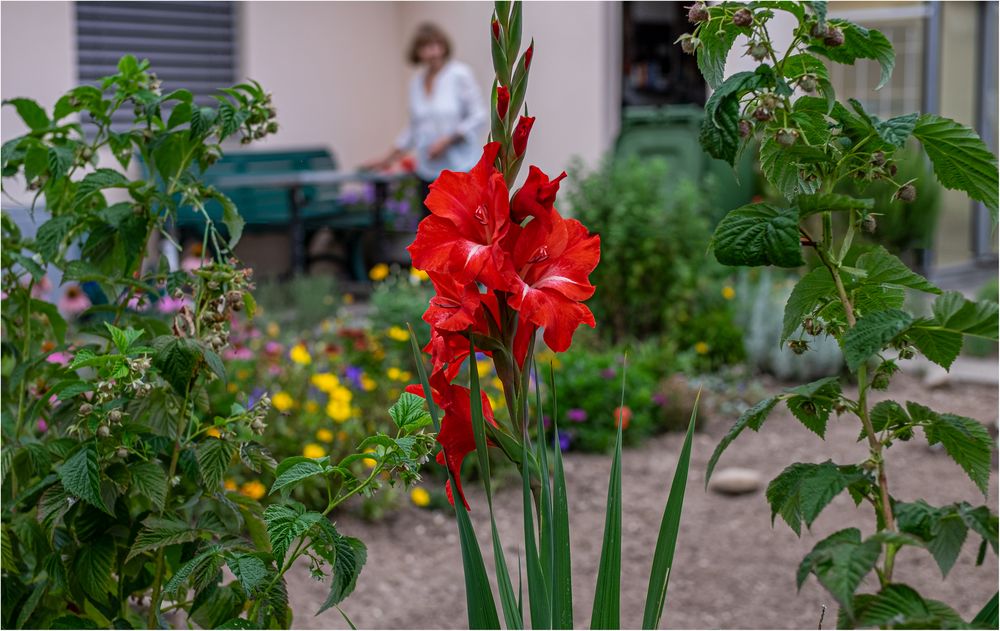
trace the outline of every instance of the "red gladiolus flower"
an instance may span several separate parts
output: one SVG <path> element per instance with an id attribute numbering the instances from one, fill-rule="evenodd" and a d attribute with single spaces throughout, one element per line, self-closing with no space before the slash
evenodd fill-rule
<path id="1" fill-rule="evenodd" d="M 469 506 L 462 489 L 460 474 L 462 462 L 467 455 L 476 449 L 471 416 L 471 394 L 469 389 L 447 383 L 442 379 L 437 379 L 432 386 L 432 394 L 434 401 L 444 412 L 441 422 L 440 430 L 436 438 L 443 449 L 437 456 L 436 461 L 450 470 L 456 484 L 456 490 L 467 510 Z M 484 420 L 491 425 L 497 426 L 489 400 L 485 393 L 481 393 Z M 426 398 L 422 386 L 412 385 L 406 387 L 406 392 Z M 450 481 L 446 487 L 449 499 L 454 504 Z"/>
<path id="2" fill-rule="evenodd" d="M 600 256 L 598 235 L 590 235 L 581 223 L 573 219 L 563 219 L 554 208 L 551 213 L 551 222 L 532 221 L 522 228 L 514 224 L 512 228 L 516 235 L 512 257 L 517 276 L 510 282 L 519 286 L 509 297 L 508 303 L 525 319 L 533 324 L 544 328 L 544 340 L 553 351 L 562 352 L 569 348 L 574 330 L 582 323 L 595 327 L 593 313 L 581 302 L 593 296 L 595 288 L 589 283 L 588 276 L 598 263 Z"/>
<path id="3" fill-rule="evenodd" d="M 500 119 L 504 119 L 508 110 L 510 99 L 510 93 L 507 86 L 501 85 L 497 87 L 497 103 L 496 107 L 498 116 Z"/>
<path id="4" fill-rule="evenodd" d="M 525 71 L 529 70 L 533 55 L 533 41 L 526 50 L 524 54 L 524 59 Z"/>
<path id="5" fill-rule="evenodd" d="M 436 295 L 431 298 L 429 306 L 423 317 L 426 322 L 436 329 L 444 331 L 464 331 L 474 324 L 476 317 L 476 312 L 480 305 L 480 293 L 475 283 L 460 283 L 454 276 L 432 272 L 427 273 L 434 286 Z"/>
<path id="6" fill-rule="evenodd" d="M 521 116 L 515 129 L 512 136 L 512 144 L 514 149 L 515 155 L 519 157 L 524 154 L 532 126 L 536 117 L 529 117 Z"/>
<path id="7" fill-rule="evenodd" d="M 495 18 L 491 22 L 491 28 L 493 37 L 495 40 L 499 40 L 500 34 L 500 27 L 499 23 Z"/>
<path id="8" fill-rule="evenodd" d="M 497 142 L 486 144 L 481 160 L 468 174 L 444 170 L 430 188 L 430 192 L 425 202 L 432 215 L 421 221 L 415 240 L 408 248 L 414 266 L 425 271 L 455 275 L 457 282 L 465 283 L 479 281 L 492 289 L 504 287 L 503 276 L 500 271 L 506 264 L 507 258 L 500 245 L 510 226 L 508 191 L 502 175 L 493 166 L 500 146 Z"/>
<path id="9" fill-rule="evenodd" d="M 543 221 L 548 221 L 550 217 L 561 180 L 568 176 L 564 171 L 553 180 L 533 164 L 529 169 L 529 173 L 523 186 L 513 197 L 511 204 L 511 215 L 514 221 L 521 223 L 530 216 Z"/>

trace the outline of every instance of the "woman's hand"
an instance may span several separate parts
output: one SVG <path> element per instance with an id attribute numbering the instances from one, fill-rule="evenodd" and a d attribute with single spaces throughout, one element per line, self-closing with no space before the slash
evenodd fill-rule
<path id="1" fill-rule="evenodd" d="M 440 138 L 430 145 L 427 155 L 429 159 L 433 160 L 442 156 L 448 149 L 451 146 L 457 142 L 457 136 L 453 135 Z"/>

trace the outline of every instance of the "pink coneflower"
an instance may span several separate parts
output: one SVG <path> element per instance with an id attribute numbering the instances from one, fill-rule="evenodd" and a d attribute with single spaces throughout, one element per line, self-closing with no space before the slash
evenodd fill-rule
<path id="1" fill-rule="evenodd" d="M 228 348 L 223 352 L 223 358 L 227 360 L 251 360 L 255 357 L 253 353 L 248 347 L 240 346 Z"/>
<path id="2" fill-rule="evenodd" d="M 37 299 L 45 297 L 50 292 L 52 288 L 51 282 L 47 276 L 43 276 L 40 280 L 35 283 L 31 290 L 32 297 Z"/>
<path id="3" fill-rule="evenodd" d="M 58 302 L 58 307 L 61 312 L 66 315 L 76 315 L 91 307 L 91 301 L 78 285 L 71 285 L 66 290 Z"/>

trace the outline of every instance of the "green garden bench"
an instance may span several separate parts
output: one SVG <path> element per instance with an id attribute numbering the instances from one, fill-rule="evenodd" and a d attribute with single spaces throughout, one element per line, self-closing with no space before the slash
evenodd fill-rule
<path id="1" fill-rule="evenodd" d="M 306 244 L 308 233 L 322 228 L 330 228 L 344 240 L 347 250 L 344 262 L 355 281 L 366 278 L 363 244 L 365 231 L 380 230 L 387 185 L 394 176 L 338 171 L 335 157 L 327 149 L 313 148 L 298 150 L 237 151 L 226 154 L 205 172 L 204 180 L 233 200 L 245 222 L 245 231 L 284 229 L 290 233 L 292 273 L 302 273 L 307 267 Z M 338 200 L 341 184 L 348 181 L 372 181 L 375 187 L 375 200 L 372 208 L 359 210 L 356 206 L 346 206 Z M 185 207 L 178 212 L 177 227 L 182 231 L 204 229 L 204 217 L 193 208 Z M 213 200 L 205 206 L 210 218 L 221 226 L 222 206 Z"/>

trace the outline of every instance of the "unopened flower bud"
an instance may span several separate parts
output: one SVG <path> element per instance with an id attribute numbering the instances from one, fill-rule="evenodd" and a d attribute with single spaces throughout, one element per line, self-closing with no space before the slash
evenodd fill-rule
<path id="1" fill-rule="evenodd" d="M 708 10 L 703 2 L 697 2 L 689 8 L 688 15 L 688 21 L 692 23 L 699 23 L 707 21 L 709 18 Z"/>
<path id="2" fill-rule="evenodd" d="M 93 406 L 89 403 L 84 403 L 80 405 L 78 412 L 80 416 L 85 416 L 91 414 L 93 410 Z"/>
<path id="3" fill-rule="evenodd" d="M 124 458 L 123 459 L 128 457 L 129 453 L 128 449 L 124 447 L 119 447 L 116 451 L 116 453 L 117 457 L 122 458 Z"/>
<path id="4" fill-rule="evenodd" d="M 775 136 L 775 139 L 777 143 L 785 147 L 791 147 L 796 143 L 799 137 L 799 133 L 798 130 L 790 128 L 783 128 L 778 131 Z"/>
<path id="5" fill-rule="evenodd" d="M 789 340 L 788 345 L 789 347 L 795 354 L 800 355 L 804 353 L 809 350 L 809 345 L 807 341 L 803 340 Z"/>
<path id="6" fill-rule="evenodd" d="M 862 228 L 866 233 L 872 234 L 876 231 L 877 227 L 877 221 L 873 215 L 866 215 L 862 220 Z"/>
<path id="7" fill-rule="evenodd" d="M 895 197 L 903 202 L 908 203 L 915 201 L 917 194 L 915 186 L 912 184 L 905 184 L 897 190 Z"/>
<path id="8" fill-rule="evenodd" d="M 743 27 L 750 26 L 753 21 L 753 15 L 749 9 L 745 8 L 741 8 L 733 15 L 732 22 L 737 26 Z"/>
<path id="9" fill-rule="evenodd" d="M 829 47 L 838 47 L 844 44 L 845 39 L 843 31 L 840 29 L 832 26 L 828 28 L 824 38 L 824 44 Z"/>
<path id="10" fill-rule="evenodd" d="M 106 425 L 101 424 L 96 431 L 96 435 L 100 438 L 108 438 L 111 433 L 110 428 Z"/>
<path id="11" fill-rule="evenodd" d="M 812 75 L 807 74 L 802 76 L 798 81 L 799 87 L 804 91 L 808 93 L 813 93 L 817 88 L 817 79 Z"/>
<path id="12" fill-rule="evenodd" d="M 491 27 L 492 35 L 495 40 L 499 40 L 500 34 L 500 26 L 498 20 L 494 18 L 491 22 Z"/>
<path id="13" fill-rule="evenodd" d="M 496 110 L 499 119 L 503 120 L 506 117 L 510 101 L 510 93 L 508 87 L 500 84 L 497 88 Z"/>
<path id="14" fill-rule="evenodd" d="M 108 421 L 113 424 L 117 424 L 121 422 L 122 418 L 122 412 L 118 409 L 112 409 L 108 414 Z"/>
<path id="15" fill-rule="evenodd" d="M 877 167 L 885 164 L 885 153 L 881 151 L 877 151 L 872 154 L 871 160 L 871 164 Z"/>
<path id="16" fill-rule="evenodd" d="M 759 121 L 764 122 L 770 121 L 773 117 L 772 111 L 764 106 L 760 106 L 754 111 L 753 115 L 755 119 Z"/>
<path id="17" fill-rule="evenodd" d="M 529 70 L 531 63 L 533 55 L 533 48 L 534 46 L 533 41 L 526 50 L 524 54 L 524 65 L 525 71 Z"/>
<path id="18" fill-rule="evenodd" d="M 682 51 L 687 54 L 695 54 L 697 50 L 700 46 L 702 42 L 698 38 L 691 36 L 692 37 L 687 37 L 681 40 Z"/>
<path id="19" fill-rule="evenodd" d="M 745 119 L 740 119 L 738 123 L 738 128 L 740 137 L 745 138 L 750 136 L 753 132 L 753 126 L 751 122 Z"/>
<path id="20" fill-rule="evenodd" d="M 759 62 L 767 57 L 769 50 L 768 46 L 763 42 L 755 41 L 748 44 L 748 53 L 754 60 Z"/>
<path id="21" fill-rule="evenodd" d="M 535 117 L 529 117 L 521 116 L 515 129 L 512 136 L 512 145 L 516 156 L 519 157 L 525 153 L 527 144 L 531 129 L 535 121 Z"/>

